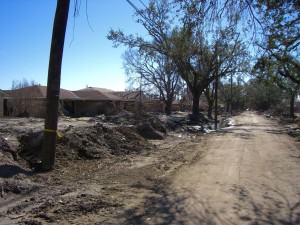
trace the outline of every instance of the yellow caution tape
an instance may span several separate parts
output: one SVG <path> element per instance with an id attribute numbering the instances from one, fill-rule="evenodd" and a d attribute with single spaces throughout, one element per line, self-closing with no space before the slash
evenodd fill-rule
<path id="1" fill-rule="evenodd" d="M 56 133 L 58 138 L 62 138 L 62 135 L 57 131 L 48 129 L 44 129 L 45 133 L 46 132 Z"/>

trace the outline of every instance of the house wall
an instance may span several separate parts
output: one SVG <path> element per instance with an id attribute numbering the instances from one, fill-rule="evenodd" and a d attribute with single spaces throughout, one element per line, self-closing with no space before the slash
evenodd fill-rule
<path id="1" fill-rule="evenodd" d="M 172 111 L 177 112 L 182 110 L 182 105 L 179 103 L 172 103 Z"/>
<path id="2" fill-rule="evenodd" d="M 38 99 L 34 101 L 33 100 L 34 108 L 35 109 L 31 109 L 30 112 L 31 115 L 29 116 L 40 118 L 45 118 L 46 108 L 46 99 Z"/>
<path id="3" fill-rule="evenodd" d="M 87 116 L 93 116 L 101 114 L 104 114 L 104 110 L 105 104 L 104 102 L 88 101 L 77 101 L 75 102 L 74 111 L 74 116 L 78 117 Z"/>
<path id="4" fill-rule="evenodd" d="M 45 99 L 26 99 L 21 98 L 15 99 L 17 98 L 13 99 L 7 99 L 7 108 L 8 108 L 6 117 L 7 116 L 12 117 L 29 117 L 44 118 L 45 116 Z M 4 105 L 3 103 L 2 106 Z"/>
<path id="5" fill-rule="evenodd" d="M 78 117 L 83 116 L 94 116 L 102 114 L 109 115 L 113 114 L 121 110 L 123 106 L 121 102 L 107 101 L 92 101 L 64 100 L 60 100 L 59 109 L 60 113 L 69 116 L 74 116 Z M 16 99 L 7 99 L 7 105 L 8 111 L 6 116 L 13 117 L 31 117 L 44 118 L 46 110 L 46 99 L 20 99 L 22 98 Z M 3 110 L 4 102 L 0 98 L 0 116 L 4 116 L 4 108 Z"/>
<path id="6" fill-rule="evenodd" d="M 166 107 L 164 102 L 163 101 L 155 100 L 150 100 L 152 101 L 148 101 L 144 103 L 146 108 L 147 112 L 154 112 L 161 113 L 165 113 L 165 107 Z"/>
<path id="7" fill-rule="evenodd" d="M 135 113 L 138 113 L 140 110 L 141 109 L 142 111 L 160 113 L 164 113 L 165 111 L 165 105 L 162 101 L 156 100 L 151 100 L 147 101 L 141 101 L 143 102 L 137 101 L 125 101 L 124 104 L 124 110 Z"/>
<path id="8" fill-rule="evenodd" d="M 4 115 L 4 99 L 0 97 L 0 117 L 3 117 Z"/>
<path id="9" fill-rule="evenodd" d="M 75 102 L 74 111 L 74 116 L 79 116 L 77 117 L 84 116 L 94 116 L 102 114 L 109 115 L 115 114 L 116 113 L 122 109 L 123 105 L 121 102 L 117 101 L 98 101 L 89 100 L 85 101 L 77 101 Z"/>
<path id="10" fill-rule="evenodd" d="M 139 101 L 125 101 L 124 104 L 124 110 L 134 113 L 138 113 L 139 112 L 139 108 L 143 107 Z"/>

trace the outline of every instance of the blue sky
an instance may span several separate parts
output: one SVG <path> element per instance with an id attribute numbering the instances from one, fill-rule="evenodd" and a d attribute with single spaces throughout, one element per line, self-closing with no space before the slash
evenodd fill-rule
<path id="1" fill-rule="evenodd" d="M 61 82 L 61 88 L 72 90 L 77 90 L 89 86 L 107 88 L 115 90 L 124 90 L 126 86 L 126 77 L 122 65 L 121 55 L 125 51 L 125 47 L 113 48 L 111 43 L 106 37 L 110 28 L 116 29 L 121 28 L 126 34 L 145 33 L 143 27 L 135 22 L 134 11 L 132 7 L 124 0 L 87 0 L 87 11 L 91 28 L 87 22 L 86 13 L 86 0 L 81 0 L 81 5 L 79 15 L 74 21 L 73 17 L 75 0 L 71 0 L 62 67 Z M 13 80 L 21 80 L 25 78 L 30 81 L 32 80 L 43 85 L 47 85 L 47 77 L 53 22 L 56 6 L 56 0 L 0 0 L 0 89 L 6 90 L 11 88 Z M 134 4 L 139 5 L 137 0 L 131 0 Z"/>

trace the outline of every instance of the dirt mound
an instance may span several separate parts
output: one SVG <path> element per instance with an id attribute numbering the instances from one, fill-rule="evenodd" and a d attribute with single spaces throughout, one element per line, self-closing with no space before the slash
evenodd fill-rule
<path id="1" fill-rule="evenodd" d="M 17 159 L 17 155 L 16 151 L 12 148 L 6 139 L 1 136 L 0 137 L 0 149 L 1 155 L 4 155 L 0 158 L 0 162 L 1 164 L 5 162 L 5 159 L 7 159 L 11 160 L 13 158 L 15 160 Z"/>
<path id="2" fill-rule="evenodd" d="M 18 136 L 18 140 L 20 144 L 18 148 L 18 155 L 22 157 L 24 159 L 29 163 L 31 167 L 35 167 L 40 161 L 42 152 L 43 138 L 43 133 L 42 131 L 38 131 L 36 132 L 31 132 Z"/>
<path id="3" fill-rule="evenodd" d="M 158 131 L 165 134 L 166 132 L 167 134 L 167 129 L 165 123 L 161 120 L 159 119 L 157 115 L 144 113 L 139 115 L 125 111 L 123 111 L 119 113 L 119 114 L 111 116 L 106 116 L 104 120 L 103 118 L 103 121 L 120 125 L 121 124 L 125 124 L 138 125 L 141 123 L 150 123 L 153 128 Z"/>
<path id="4" fill-rule="evenodd" d="M 120 125 L 123 124 L 136 124 L 136 121 L 139 119 L 137 115 L 133 113 L 124 110 L 122 111 L 116 115 L 109 115 L 104 118 L 101 119 L 105 122 L 107 122 L 116 124 Z"/>
<path id="5" fill-rule="evenodd" d="M 137 127 L 137 129 L 140 135 L 148 139 L 159 140 L 165 139 L 164 138 L 164 134 L 158 131 L 152 126 L 150 122 L 145 122 L 140 124 Z"/>
<path id="6" fill-rule="evenodd" d="M 121 126 L 119 127 L 111 127 L 105 126 L 100 123 L 98 123 L 92 126 L 76 127 L 68 127 L 62 133 L 62 138 L 58 139 L 56 155 L 58 160 L 83 159 L 98 159 L 110 157 L 114 155 L 127 155 L 139 153 L 151 150 L 151 144 L 145 139 L 138 135 L 133 128 Z M 43 132 L 33 132 L 19 137 L 20 145 L 19 154 L 29 162 L 33 167 L 40 161 L 42 148 Z"/>
<path id="7" fill-rule="evenodd" d="M 159 119 L 160 118 L 154 117 L 150 117 L 147 121 L 146 119 L 146 123 L 148 121 L 154 129 L 161 133 L 166 134 L 167 132 L 166 124 Z"/>
<path id="8" fill-rule="evenodd" d="M 83 127 L 75 128 L 68 130 L 58 142 L 58 150 L 57 152 L 58 156 L 65 158 L 70 158 L 68 157 L 79 159 L 98 159 L 110 156 L 111 155 L 127 155 L 137 153 L 144 151 L 150 150 L 149 143 L 145 139 L 141 137 L 135 132 L 133 128 L 125 127 L 122 126 L 113 128 L 105 126 L 99 123 L 91 127 Z"/>
<path id="9" fill-rule="evenodd" d="M 23 192 L 27 192 L 31 190 L 32 190 L 33 187 L 31 185 L 27 184 L 24 182 L 22 182 L 14 180 L 7 180 L 0 182 L 0 186 L 1 194 L 0 192 L 1 197 L 4 197 L 4 193 L 8 193 L 19 194 Z"/>

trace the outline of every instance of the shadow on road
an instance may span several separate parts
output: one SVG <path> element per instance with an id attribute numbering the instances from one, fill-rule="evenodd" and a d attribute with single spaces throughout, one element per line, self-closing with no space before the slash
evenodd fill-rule
<path id="1" fill-rule="evenodd" d="M 134 188 L 141 188 L 149 190 L 152 193 L 144 198 L 144 204 L 134 208 L 127 210 L 124 214 L 126 215 L 128 224 L 150 225 L 151 224 L 161 225 L 168 224 L 176 224 L 180 225 L 189 224 L 215 224 L 213 221 L 213 216 L 205 210 L 201 210 L 207 208 L 208 208 L 204 203 L 200 203 L 200 207 L 198 206 L 191 202 L 187 207 L 186 203 L 190 201 L 190 196 L 184 193 L 180 194 L 171 190 L 161 182 L 157 182 L 157 185 L 153 186 L 153 187 L 141 185 L 135 185 Z M 187 209 L 191 207 L 195 209 L 199 208 L 199 213 L 196 214 L 188 212 L 190 211 Z"/>
<path id="2" fill-rule="evenodd" d="M 245 139 L 250 139 L 254 136 L 250 133 L 256 130 L 261 130 L 259 131 L 265 132 L 270 134 L 279 135 L 283 135 L 288 134 L 288 130 L 284 128 L 279 129 L 277 128 L 272 129 L 270 126 L 259 125 L 255 124 L 238 124 L 228 129 L 224 129 L 219 131 L 218 132 L 219 135 L 223 134 L 224 135 L 229 133 L 233 133 L 238 137 Z"/>
<path id="3" fill-rule="evenodd" d="M 25 170 L 19 167 L 20 166 L 13 165 L 3 164 L 5 165 L 0 165 L 0 177 L 3 178 L 9 178 L 14 176 L 18 174 L 24 174 L 28 176 L 30 176 L 34 174 L 34 172 L 33 171 Z"/>
<path id="4" fill-rule="evenodd" d="M 289 199 L 285 193 L 285 191 L 256 182 L 262 191 L 259 195 L 250 191 L 247 187 L 236 185 L 235 184 L 231 190 L 232 192 L 238 199 L 238 203 L 234 205 L 237 211 L 242 211 L 247 212 L 239 217 L 240 220 L 248 221 L 250 225 L 276 224 L 285 225 L 300 225 L 300 191 L 298 186 L 298 192 L 293 200 Z"/>
<path id="5" fill-rule="evenodd" d="M 216 203 L 212 202 L 200 193 L 194 194 L 185 189 L 177 191 L 173 191 L 166 185 L 158 181 L 156 187 L 150 187 L 142 185 L 136 185 L 135 188 L 141 188 L 149 190 L 152 193 L 144 199 L 144 204 L 130 209 L 125 212 L 123 216 L 127 218 L 128 224 L 148 225 L 153 224 L 159 225 L 176 224 L 182 225 L 189 224 L 198 224 L 215 225 L 219 224 L 226 225 L 237 225 L 241 224 L 258 225 L 272 224 L 285 225 L 300 225 L 300 206 L 299 193 L 292 202 L 285 196 L 284 191 L 280 191 L 276 189 L 262 185 L 263 191 L 259 195 L 255 194 L 255 199 L 251 194 L 251 190 L 244 186 L 234 185 L 230 189 L 230 194 L 236 199 L 235 204 L 231 205 L 225 202 L 219 202 L 222 207 L 217 209 L 213 207 Z M 229 211 L 234 213 L 234 218 L 228 215 Z"/>

